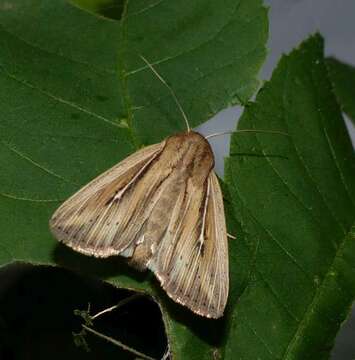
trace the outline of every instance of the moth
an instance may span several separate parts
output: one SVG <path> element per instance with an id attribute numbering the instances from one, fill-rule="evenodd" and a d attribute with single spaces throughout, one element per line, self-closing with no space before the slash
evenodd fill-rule
<path id="1" fill-rule="evenodd" d="M 199 315 L 214 318 L 221 317 L 227 301 L 229 284 L 227 236 L 222 195 L 219 183 L 214 170 L 214 158 L 212 150 L 207 140 L 197 132 L 190 131 L 168 137 L 162 142 L 139 150 L 91 182 L 61 205 L 50 220 L 50 227 L 55 237 L 75 250 L 85 254 L 100 257 L 119 255 L 129 258 L 129 262 L 139 270 L 150 269 L 154 273 L 169 296 L 175 301 L 187 307 Z"/>
<path id="2" fill-rule="evenodd" d="M 211 318 L 218 318 L 222 316 L 227 302 L 229 286 L 229 275 L 227 235 L 222 193 L 214 168 L 214 156 L 210 144 L 201 134 L 191 130 L 188 125 L 188 131 L 170 136 L 160 143 L 148 146 L 134 153 L 92 181 L 63 203 L 55 212 L 50 221 L 50 229 L 57 239 L 75 250 L 84 254 L 103 258 L 115 255 L 125 256 L 131 265 L 140 270 L 149 269 L 155 274 L 164 290 L 174 301 L 183 305 L 199 315 Z M 148 63 L 156 75 L 168 86 L 165 82 Z"/>

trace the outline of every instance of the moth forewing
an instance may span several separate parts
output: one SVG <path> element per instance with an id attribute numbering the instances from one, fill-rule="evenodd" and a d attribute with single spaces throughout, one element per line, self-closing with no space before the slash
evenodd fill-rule
<path id="1" fill-rule="evenodd" d="M 58 240 L 63 242 L 77 251 L 98 257 L 106 257 L 119 254 L 124 250 L 126 244 L 121 240 L 119 249 L 112 246 L 107 246 L 107 241 L 112 238 L 118 224 L 112 220 L 116 212 L 120 197 L 129 189 L 140 174 L 145 170 L 147 166 L 162 150 L 165 143 L 161 142 L 144 148 L 134 153 L 90 182 L 67 200 L 55 211 L 50 221 L 50 228 L 53 234 Z"/>
<path id="2" fill-rule="evenodd" d="M 153 271 L 170 297 L 201 315 L 214 318 L 222 316 L 228 296 L 228 258 L 227 237 L 221 192 L 217 178 L 213 171 L 214 159 L 210 145 L 204 137 L 193 131 L 168 137 L 164 142 L 138 151 L 90 183 L 64 203 L 55 213 L 50 223 L 53 234 L 60 240 L 77 250 L 86 254 L 102 257 L 119 254 L 129 258 L 130 263 L 140 269 L 148 268 Z"/>

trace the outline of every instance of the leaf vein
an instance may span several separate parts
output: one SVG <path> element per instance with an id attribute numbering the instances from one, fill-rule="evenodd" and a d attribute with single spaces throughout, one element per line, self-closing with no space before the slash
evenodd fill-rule
<path id="1" fill-rule="evenodd" d="M 344 175 L 341 170 L 339 164 L 334 148 L 331 141 L 330 140 L 328 133 L 324 127 L 323 131 L 324 129 L 325 138 L 326 138 L 329 149 L 338 172 L 339 172 L 339 176 L 343 184 L 346 191 L 351 202 L 355 205 L 355 203 L 351 195 L 347 184 L 345 180 Z M 322 114 L 321 117 L 323 117 Z"/>
<path id="2" fill-rule="evenodd" d="M 224 25 L 207 40 L 200 43 L 194 47 L 188 49 L 172 56 L 168 56 L 162 59 L 152 62 L 153 66 L 162 64 L 169 61 L 174 60 L 180 57 L 198 50 L 202 47 L 215 40 L 215 38 L 221 34 L 223 30 L 233 23 L 238 21 L 240 19 L 234 19 L 235 16 L 243 0 L 240 0 L 236 5 L 234 10 L 231 14 L 229 18 Z M 128 76 L 133 75 L 139 72 L 149 68 L 146 64 L 144 66 L 126 73 L 125 75 Z M 255 18 L 259 17 L 259 13 L 257 16 L 253 16 L 249 21 L 250 22 L 254 20 Z"/>
<path id="3" fill-rule="evenodd" d="M 319 106 L 320 111 L 319 112 L 319 116 L 323 125 L 323 129 L 325 137 L 326 138 L 330 153 L 340 177 L 341 181 L 342 182 L 347 193 L 349 198 L 353 205 L 355 205 L 354 199 L 353 198 L 350 193 L 347 183 L 345 180 L 343 172 L 342 172 L 332 143 L 326 130 L 323 113 L 321 108 L 323 107 Z M 314 82 L 312 81 L 313 88 L 314 88 L 316 93 L 318 88 L 316 87 L 315 86 Z M 314 79 L 313 72 L 311 69 L 311 75 L 313 81 Z M 329 82 L 331 87 L 331 82 L 327 76 L 327 81 Z"/>
<path id="4" fill-rule="evenodd" d="M 142 14 L 156 7 L 165 1 L 167 0 L 159 0 L 149 5 L 142 9 L 135 12 L 131 13 L 127 15 L 126 19 L 131 17 L 136 16 L 140 14 Z"/>
<path id="5" fill-rule="evenodd" d="M 305 160 L 301 154 L 295 142 L 296 141 L 290 141 L 294 148 L 295 153 L 301 164 L 307 176 L 308 181 L 310 184 L 317 192 L 320 196 L 325 206 L 328 211 L 340 228 L 343 234 L 347 233 L 343 225 L 331 209 L 327 202 L 325 197 L 318 187 L 316 182 L 313 177 L 310 170 L 307 165 Z M 282 99 L 282 104 L 283 114 L 282 118 L 287 129 L 289 129 L 288 123 L 288 113 L 286 103 L 286 88 L 288 83 L 289 75 L 289 66 L 287 66 L 286 71 L 284 85 L 284 89 Z"/>
<path id="6" fill-rule="evenodd" d="M 40 164 L 34 160 L 32 159 L 27 155 L 21 152 L 15 148 L 13 147 L 8 143 L 3 140 L 1 140 L 1 144 L 7 148 L 19 157 L 23 159 L 51 176 L 59 179 L 63 181 L 68 183 L 75 184 L 75 183 L 67 179 L 66 179 L 60 175 Z"/>
<path id="7" fill-rule="evenodd" d="M 245 325 L 249 328 L 254 335 L 264 347 L 267 351 L 272 357 L 272 359 L 277 360 L 279 359 L 271 350 L 267 344 L 262 338 L 256 331 L 256 330 L 251 327 L 248 320 L 245 318 L 241 316 L 238 319 L 243 321 Z"/>
<path id="8" fill-rule="evenodd" d="M 115 72 L 111 70 L 107 69 L 104 68 L 100 69 L 91 64 L 87 62 L 80 61 L 76 59 L 69 57 L 57 52 L 51 51 L 42 47 L 37 44 L 31 43 L 26 40 L 23 38 L 7 29 L 3 24 L 0 24 L 0 26 L 4 32 L 17 39 L 33 49 L 36 49 L 47 54 L 56 56 L 62 58 L 71 62 L 74 63 L 88 67 L 94 71 L 99 74 L 105 73 L 112 74 L 110 75 L 115 74 Z"/>
<path id="9" fill-rule="evenodd" d="M 290 318 L 291 317 L 296 323 L 299 323 L 300 321 L 298 317 L 294 314 L 293 313 L 286 304 L 287 303 L 283 303 L 283 302 L 277 293 L 273 288 L 269 282 L 263 277 L 262 273 L 258 270 L 257 272 L 259 275 L 261 279 L 267 287 L 272 295 L 281 306 L 286 312 Z"/>
<path id="10" fill-rule="evenodd" d="M 136 149 L 140 148 L 140 142 L 134 130 L 133 125 L 134 114 L 133 109 L 136 108 L 132 105 L 129 92 L 129 89 L 126 76 L 126 65 L 124 60 L 125 52 L 127 45 L 127 34 L 126 23 L 127 15 L 129 0 L 125 0 L 120 27 L 120 32 L 122 39 L 122 45 L 119 49 L 118 59 L 119 65 L 119 69 L 118 74 L 122 91 L 122 101 L 123 105 L 126 109 L 127 113 L 127 124 L 129 132 L 133 145 Z"/>
<path id="11" fill-rule="evenodd" d="M 321 226 L 321 221 L 317 218 L 316 218 L 311 210 L 305 204 L 297 194 L 297 193 L 293 192 L 291 188 L 281 175 L 273 164 L 272 162 L 264 151 L 264 150 L 261 143 L 256 134 L 255 133 L 255 138 L 261 149 L 261 151 L 270 167 L 276 175 L 280 180 L 287 190 L 292 196 L 301 206 L 306 212 L 308 212 L 314 221 Z M 327 232 L 327 237 L 328 237 L 335 248 L 339 245 L 338 244 L 334 242 L 333 238 L 330 238 L 328 233 Z"/>
<path id="12" fill-rule="evenodd" d="M 30 83 L 26 80 L 20 79 L 15 76 L 9 72 L 2 66 L 0 64 L 0 67 L 5 75 L 14 80 L 25 86 L 30 88 L 41 93 L 42 94 L 56 101 L 76 109 L 77 110 L 93 117 L 101 120 L 111 125 L 119 128 L 123 128 L 124 127 L 119 125 L 119 124 L 112 121 L 96 113 L 84 108 L 79 106 L 76 104 L 55 95 L 49 92 L 39 88 L 34 85 Z"/>
<path id="13" fill-rule="evenodd" d="M 191 88 L 193 84 L 206 78 L 218 71 L 225 69 L 225 68 L 234 66 L 242 57 L 236 57 L 230 62 L 222 65 L 211 70 L 211 71 L 189 81 L 184 83 L 184 87 L 180 90 L 182 91 L 186 88 Z M 138 106 L 132 110 L 139 111 L 158 104 L 162 101 L 170 97 L 170 95 L 165 95 L 158 97 L 155 101 L 151 101 L 143 106 Z M 247 53 L 242 56 L 247 56 L 251 54 L 256 50 L 258 50 L 257 46 L 251 50 Z M 235 93 L 241 91 L 247 87 L 245 84 L 237 89 L 236 88 Z M 214 113 L 218 112 L 210 107 L 211 114 L 216 114 Z M 238 95 L 234 94 L 234 96 L 238 97 L 240 103 L 243 103 Z M 230 94 L 226 93 L 228 98 L 231 98 Z M 179 88 L 175 88 L 175 91 L 179 91 Z M 208 103 L 209 107 L 212 104 Z"/>
<path id="14" fill-rule="evenodd" d="M 246 202 L 243 199 L 238 189 L 238 185 L 237 187 L 233 180 L 233 187 L 235 191 L 242 203 L 244 208 L 248 211 L 249 215 L 261 228 L 268 237 L 280 248 L 283 252 L 300 270 L 311 280 L 311 274 L 310 274 L 304 269 L 303 268 L 293 256 L 277 239 L 272 233 L 272 232 L 267 229 L 266 228 L 252 213 L 252 211 L 246 206 Z M 232 169 L 232 172 L 234 172 L 234 169 Z"/>
<path id="15" fill-rule="evenodd" d="M 51 203 L 53 202 L 58 203 L 56 202 L 61 202 L 66 199 L 35 199 L 23 197 L 19 197 L 19 196 L 6 193 L 0 192 L 0 196 L 14 200 L 25 201 L 37 203 Z"/>
<path id="16" fill-rule="evenodd" d="M 326 272 L 320 285 L 316 290 L 314 296 L 312 300 L 307 307 L 305 311 L 301 321 L 287 347 L 283 356 L 283 359 L 287 359 L 297 345 L 299 341 L 302 337 L 302 333 L 307 327 L 310 321 L 319 300 L 321 298 L 324 287 L 325 287 L 326 281 L 333 271 L 334 266 L 337 259 L 341 258 L 341 254 L 344 248 L 347 243 L 347 236 L 345 236 L 342 241 L 341 244 L 336 252 L 332 262 L 329 267 L 328 271 Z"/>

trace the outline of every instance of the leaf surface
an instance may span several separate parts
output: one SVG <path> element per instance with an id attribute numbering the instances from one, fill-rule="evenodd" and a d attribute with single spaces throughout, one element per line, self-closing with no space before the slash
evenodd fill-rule
<path id="1" fill-rule="evenodd" d="M 337 98 L 343 109 L 352 120 L 355 125 L 355 99 L 354 95 L 355 91 L 355 68 L 348 64 L 342 62 L 334 58 L 327 59 L 327 64 L 329 75 L 333 85 L 334 93 L 336 94 Z"/>
<path id="2" fill-rule="evenodd" d="M 318 34 L 305 42 L 289 55 L 282 58 L 270 81 L 260 91 L 254 103 L 249 104 L 241 118 L 240 129 L 262 129 L 287 132 L 289 136 L 260 133 L 237 133 L 233 135 L 226 171 L 226 179 L 231 196 L 233 208 L 240 223 L 244 235 L 241 239 L 249 250 L 250 275 L 247 287 L 236 291 L 233 295 L 239 297 L 230 320 L 230 335 L 227 339 L 225 359 L 328 359 L 337 332 L 348 313 L 355 294 L 355 248 L 354 225 L 355 203 L 355 174 L 353 149 L 329 80 L 323 56 L 323 42 Z"/>

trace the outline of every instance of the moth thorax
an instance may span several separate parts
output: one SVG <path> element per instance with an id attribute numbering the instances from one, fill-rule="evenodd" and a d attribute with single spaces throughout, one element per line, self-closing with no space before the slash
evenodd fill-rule
<path id="1" fill-rule="evenodd" d="M 166 150 L 172 155 L 171 157 L 175 162 L 174 166 L 178 167 L 196 182 L 204 182 L 213 168 L 214 166 L 214 158 L 212 150 L 207 140 L 200 134 L 196 132 L 191 131 L 172 136 L 167 139 Z"/>

